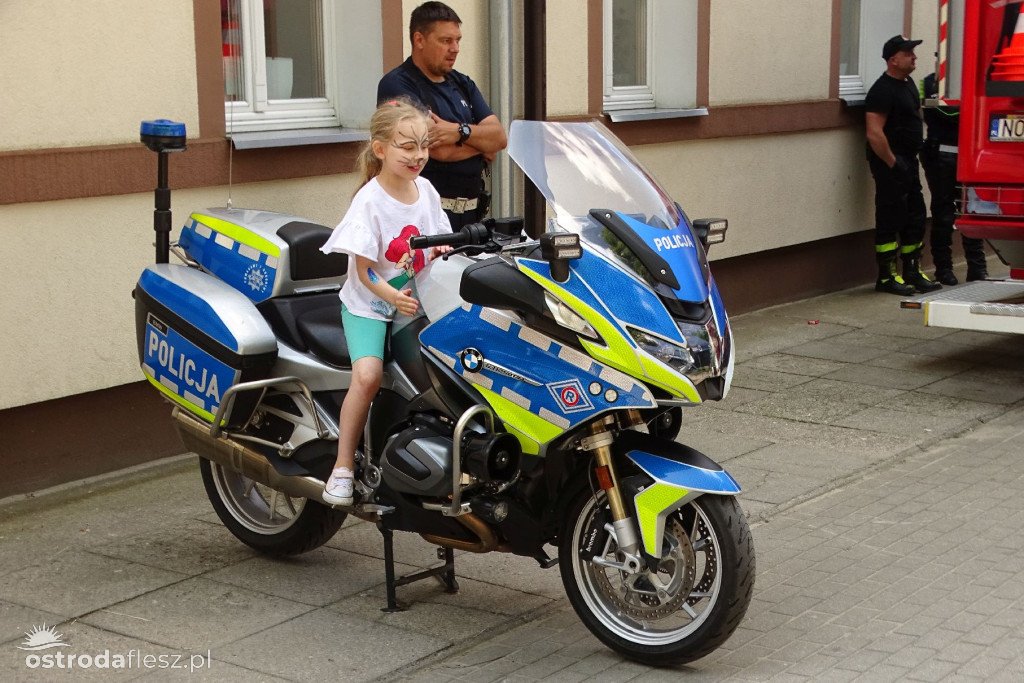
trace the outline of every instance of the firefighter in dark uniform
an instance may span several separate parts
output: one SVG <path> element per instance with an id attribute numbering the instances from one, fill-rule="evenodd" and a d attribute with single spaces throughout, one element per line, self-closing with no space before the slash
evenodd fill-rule
<path id="1" fill-rule="evenodd" d="M 868 91 L 865 101 L 865 115 L 868 162 L 875 185 L 875 249 L 879 272 L 875 290 L 906 296 L 917 292 L 929 292 L 942 287 L 925 276 L 920 266 L 926 214 L 917 155 L 922 145 L 923 129 L 918 90 L 910 76 L 916 65 L 914 48 L 923 41 L 894 36 L 885 43 L 881 54 L 887 65 L 886 70 Z M 898 253 L 902 260 L 902 278 L 895 267 Z"/>
<path id="2" fill-rule="evenodd" d="M 954 106 L 924 107 L 924 118 L 927 134 L 920 156 L 921 163 L 931 195 L 930 205 L 932 217 L 930 245 L 935 268 L 935 279 L 945 285 L 955 285 L 959 283 L 952 266 L 952 238 L 954 230 L 955 204 L 958 195 L 957 178 L 959 107 Z M 967 281 L 983 280 L 988 277 L 983 240 L 960 235 L 967 264 Z M 934 72 L 922 80 L 921 93 L 926 96 L 937 97 L 938 92 Z"/>
<path id="3" fill-rule="evenodd" d="M 489 196 L 485 191 L 484 174 L 497 153 L 507 146 L 507 137 L 500 121 L 487 104 L 478 88 L 470 78 L 454 69 L 461 38 L 461 20 L 453 10 L 442 2 L 431 1 L 418 6 L 411 14 L 409 29 L 411 56 L 401 65 L 383 76 L 378 85 L 378 103 L 397 97 L 407 97 L 419 103 L 430 112 L 430 159 L 421 173 L 437 190 L 453 231 L 467 224 L 481 220 L 487 212 Z"/>

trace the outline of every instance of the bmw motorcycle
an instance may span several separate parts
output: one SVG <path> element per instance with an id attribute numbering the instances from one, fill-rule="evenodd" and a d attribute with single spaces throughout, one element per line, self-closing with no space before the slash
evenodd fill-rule
<path id="1" fill-rule="evenodd" d="M 690 220 L 625 147 L 601 124 L 514 121 L 507 152 L 548 201 L 547 224 L 538 240 L 523 237 L 523 219 L 487 220 L 450 235 L 412 237 L 411 250 L 449 244 L 455 249 L 432 262 L 414 281 L 421 311 L 391 323 L 382 388 L 372 405 L 357 456 L 357 504 L 344 508 L 325 505 L 320 497 L 336 456 L 337 416 L 352 374 L 337 297 L 348 267 L 344 255 L 318 252 L 332 229 L 297 217 L 262 211 L 218 208 L 192 213 L 170 249 L 183 263 L 157 262 L 144 270 L 134 291 L 138 350 L 144 376 L 173 404 L 173 421 L 186 447 L 198 454 L 204 487 L 220 519 L 239 540 L 264 554 L 289 555 L 310 551 L 330 539 L 349 514 L 375 522 L 383 535 L 388 609 L 399 609 L 395 588 L 433 575 L 455 591 L 454 552 L 507 552 L 535 558 L 543 569 L 559 565 L 565 591 L 576 613 L 599 640 L 626 657 L 654 665 L 688 662 L 710 653 L 733 633 L 750 603 L 755 573 L 754 549 L 734 479 L 709 457 L 677 441 L 684 408 L 727 396 L 735 361 L 732 332 L 705 255 L 708 245 L 725 238 L 725 220 Z M 391 541 L 393 531 L 415 532 L 437 547 L 441 566 L 396 579 Z"/>

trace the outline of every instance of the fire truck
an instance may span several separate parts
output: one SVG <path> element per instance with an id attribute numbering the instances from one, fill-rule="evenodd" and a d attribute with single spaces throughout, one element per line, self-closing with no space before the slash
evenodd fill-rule
<path id="1" fill-rule="evenodd" d="M 926 326 L 1024 334 L 1024 10 L 1024 0 L 940 0 L 939 47 L 936 74 L 938 98 L 925 100 L 924 106 L 960 106 L 957 178 L 962 190 L 954 227 L 966 236 L 984 239 L 1010 269 L 1009 279 L 966 283 L 901 302 L 902 308 L 924 310 Z"/>

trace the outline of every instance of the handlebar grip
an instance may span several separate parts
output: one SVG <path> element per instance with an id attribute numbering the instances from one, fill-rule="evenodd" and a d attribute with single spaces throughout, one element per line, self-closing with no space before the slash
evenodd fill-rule
<path id="1" fill-rule="evenodd" d="M 412 249 L 421 249 L 447 245 L 458 246 L 466 244 L 468 239 L 461 232 L 438 235 L 426 235 L 414 236 L 409 240 L 409 244 Z"/>
<path id="2" fill-rule="evenodd" d="M 491 237 L 491 229 L 482 223 L 473 223 L 462 227 L 458 232 L 441 235 L 421 235 L 413 237 L 409 240 L 409 244 L 412 249 L 420 249 L 444 245 L 456 246 L 485 244 Z"/>

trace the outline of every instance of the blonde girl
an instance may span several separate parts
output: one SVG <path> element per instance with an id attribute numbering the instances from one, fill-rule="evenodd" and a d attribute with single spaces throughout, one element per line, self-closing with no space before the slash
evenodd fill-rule
<path id="1" fill-rule="evenodd" d="M 358 158 L 363 181 L 343 219 L 321 249 L 324 253 L 339 252 L 349 255 L 348 277 L 340 292 L 343 326 L 352 362 L 351 384 L 342 404 L 340 415 L 337 460 L 323 492 L 324 501 L 333 505 L 351 505 L 354 501 L 354 455 L 371 403 L 381 384 L 386 329 L 396 312 L 413 316 L 419 307 L 406 283 L 427 264 L 424 255 L 408 246 L 412 236 L 451 233 L 449 221 L 441 208 L 440 196 L 420 174 L 429 156 L 428 116 L 407 101 L 395 100 L 381 105 L 370 119 L 370 140 Z M 431 259 L 451 247 L 438 247 L 431 251 Z"/>

